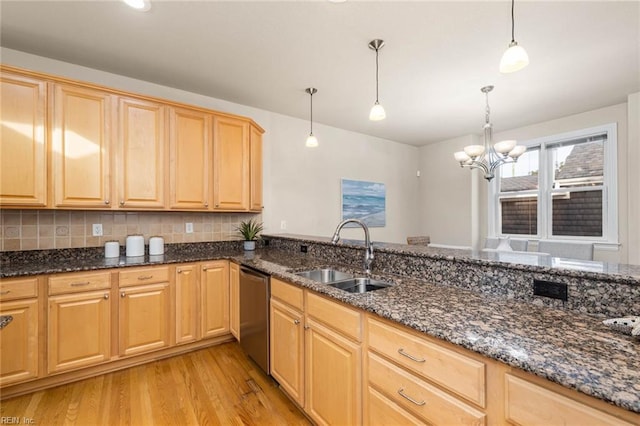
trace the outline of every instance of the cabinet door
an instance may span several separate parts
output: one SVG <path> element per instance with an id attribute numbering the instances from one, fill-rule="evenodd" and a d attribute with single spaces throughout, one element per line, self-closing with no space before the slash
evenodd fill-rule
<path id="1" fill-rule="evenodd" d="M 197 323 L 199 311 L 198 296 L 198 288 L 197 269 L 196 265 L 181 265 L 176 268 L 175 282 L 176 288 L 176 344 L 191 342 L 197 340 Z"/>
<path id="2" fill-rule="evenodd" d="M 170 306 L 169 283 L 160 283 L 151 285 L 121 288 L 120 293 L 119 316 L 119 329 L 120 355 L 132 355 L 151 351 L 169 346 L 170 342 Z"/>
<path id="3" fill-rule="evenodd" d="M 368 426 L 379 425 L 423 425 L 427 424 L 418 419 L 390 400 L 378 392 L 370 386 L 367 386 L 366 405 L 364 411 L 364 424 Z"/>
<path id="4" fill-rule="evenodd" d="M 106 208 L 111 205 L 110 190 L 111 174 L 112 118 L 112 96 L 106 92 L 57 83 L 55 87 L 52 136 L 53 144 L 53 182 L 55 207 L 93 207 Z"/>
<path id="5" fill-rule="evenodd" d="M 109 297 L 109 290 L 95 292 L 79 293 L 49 298 L 48 321 L 48 372 L 52 373 L 69 370 L 108 361 L 111 353 L 111 305 Z"/>
<path id="6" fill-rule="evenodd" d="M 0 316 L 11 316 L 12 320 L 0 330 L 0 385 L 5 385 L 22 381 L 38 376 L 38 306 L 37 299 L 28 299 L 19 301 L 0 303 Z"/>
<path id="7" fill-rule="evenodd" d="M 292 399 L 300 405 L 304 407 L 304 341 L 303 314 L 272 298 L 270 306 L 270 372 Z"/>
<path id="8" fill-rule="evenodd" d="M 262 211 L 263 205 L 263 194 L 262 187 L 263 183 L 262 162 L 262 134 L 258 129 L 251 125 L 250 138 L 250 210 L 255 211 Z"/>
<path id="9" fill-rule="evenodd" d="M 205 210 L 209 207 L 211 171 L 211 115 L 200 111 L 181 108 L 170 108 L 170 208 L 179 209 L 196 209 Z"/>
<path id="10" fill-rule="evenodd" d="M 164 208 L 165 194 L 166 169 L 164 165 L 166 153 L 166 107 L 157 103 L 129 98 L 119 98 L 119 107 L 117 171 L 118 204 L 119 208 Z"/>
<path id="11" fill-rule="evenodd" d="M 305 410 L 316 423 L 321 425 L 338 424 L 347 424 L 352 425 L 361 424 L 362 400 L 361 401 L 362 386 L 361 347 L 311 319 L 307 318 L 307 332 L 305 338 L 305 381 L 306 385 Z"/>
<path id="12" fill-rule="evenodd" d="M 230 332 L 239 342 L 240 336 L 239 330 L 240 318 L 239 282 L 239 265 L 234 263 L 230 263 Z"/>
<path id="13" fill-rule="evenodd" d="M 216 261 L 202 264 L 201 269 L 201 315 L 202 321 L 201 326 L 203 338 L 213 337 L 229 333 L 229 265 L 228 261 Z"/>
<path id="14" fill-rule="evenodd" d="M 245 121 L 232 118 L 215 116 L 214 124 L 214 191 L 215 209 L 222 210 L 233 210 L 237 211 L 248 210 L 249 202 L 249 124 Z"/>
<path id="15" fill-rule="evenodd" d="M 45 128 L 46 122 L 46 82 L 14 74 L 3 72 L 0 77 L 0 206 L 47 206 L 47 166 L 46 162 L 47 140 Z"/>

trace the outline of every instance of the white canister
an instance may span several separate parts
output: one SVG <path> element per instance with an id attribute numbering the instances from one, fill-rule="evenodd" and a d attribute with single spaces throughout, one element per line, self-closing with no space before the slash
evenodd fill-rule
<path id="1" fill-rule="evenodd" d="M 126 237 L 126 257 L 133 257 L 144 256 L 144 237 L 141 235 L 131 235 Z"/>
<path id="2" fill-rule="evenodd" d="M 164 253 L 164 241 L 163 237 L 158 236 L 154 236 L 149 238 L 149 255 L 155 256 L 158 255 L 163 255 Z"/>
<path id="3" fill-rule="evenodd" d="M 120 251 L 119 242 L 117 241 L 107 241 L 105 244 L 105 258 L 118 258 L 120 255 Z"/>

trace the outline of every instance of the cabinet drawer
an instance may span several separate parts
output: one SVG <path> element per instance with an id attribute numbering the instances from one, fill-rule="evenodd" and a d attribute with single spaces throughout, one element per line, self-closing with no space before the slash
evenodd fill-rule
<path id="1" fill-rule="evenodd" d="M 579 426 L 594 425 L 603 426 L 607 425 L 626 426 L 631 426 L 632 424 L 578 402 L 520 378 L 506 374 L 505 379 L 505 396 L 506 400 L 505 415 L 508 421 L 524 426 L 533 425 L 539 425 L 552 426 L 557 425 L 568 426 L 572 425 Z"/>
<path id="2" fill-rule="evenodd" d="M 353 309 L 307 291 L 307 303 L 306 310 L 309 315 L 338 331 L 358 341 L 362 340 L 362 317 L 361 313 Z"/>
<path id="3" fill-rule="evenodd" d="M 37 297 L 37 278 L 33 277 L 32 278 L 12 279 L 8 279 L 0 280 L 0 301 L 5 301 L 33 297 Z"/>
<path id="4" fill-rule="evenodd" d="M 49 277 L 48 281 L 49 295 L 80 292 L 91 290 L 106 289 L 111 287 L 111 276 L 110 272 L 99 272 L 95 273 L 83 273 L 59 275 Z"/>
<path id="5" fill-rule="evenodd" d="M 292 307 L 300 311 L 303 311 L 303 289 L 274 278 L 271 278 L 271 295 L 288 304 Z"/>
<path id="6" fill-rule="evenodd" d="M 411 334 L 372 318 L 368 316 L 368 337 L 369 347 L 407 368 L 466 398 L 482 407 L 485 407 L 485 364 Z"/>
<path id="7" fill-rule="evenodd" d="M 368 375 L 370 385 L 389 397 L 395 403 L 434 425 L 472 425 L 476 426 L 485 424 L 485 414 L 473 408 L 406 371 L 385 360 L 376 354 L 368 352 L 369 366 Z"/>
<path id="8" fill-rule="evenodd" d="M 169 281 L 169 267 L 151 267 L 149 268 L 137 268 L 119 272 L 119 287 L 123 287 L 149 284 L 165 282 Z"/>
<path id="9" fill-rule="evenodd" d="M 364 411 L 365 415 L 365 425 L 369 426 L 378 425 L 425 425 L 424 422 L 414 417 L 408 412 L 380 393 L 370 386 L 367 386 L 367 406 Z"/>

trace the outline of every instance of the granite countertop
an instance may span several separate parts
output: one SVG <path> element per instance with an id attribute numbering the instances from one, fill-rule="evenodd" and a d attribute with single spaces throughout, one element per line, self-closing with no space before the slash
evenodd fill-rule
<path id="1" fill-rule="evenodd" d="M 295 272 L 325 266 L 332 266 L 348 272 L 363 273 L 349 267 L 322 263 L 310 256 L 272 249 L 262 249 L 255 252 L 245 252 L 232 245 L 206 250 L 186 250 L 166 254 L 161 258 L 121 258 L 113 260 L 89 256 L 71 261 L 50 257 L 24 263 L 3 261 L 0 276 L 4 277 L 172 263 L 180 263 L 219 259 L 229 259 L 296 284 L 428 334 L 590 395 L 640 414 L 640 340 L 617 332 L 603 326 L 599 317 L 551 308 L 541 307 L 496 296 L 418 280 L 388 275 L 381 276 L 374 273 L 373 277 L 393 282 L 394 286 L 363 294 L 353 294 L 297 276 Z"/>

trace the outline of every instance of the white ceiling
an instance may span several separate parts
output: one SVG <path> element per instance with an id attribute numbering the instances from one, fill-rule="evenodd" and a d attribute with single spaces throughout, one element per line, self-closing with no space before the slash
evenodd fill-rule
<path id="1" fill-rule="evenodd" d="M 531 62 L 523 71 L 502 76 L 498 71 L 499 60 L 510 40 L 510 1 L 443 1 L 439 2 L 353 1 L 337 4 L 326 1 L 253 2 L 231 1 L 153 1 L 150 12 L 137 12 L 118 1 L 0 1 L 1 46 L 178 88 L 308 120 L 310 98 L 303 89 L 313 86 L 319 90 L 314 97 L 314 118 L 316 122 L 409 144 L 422 145 L 470 133 L 480 133 L 484 118 L 484 98 L 479 89 L 488 83 L 497 86 L 490 96 L 494 129 L 500 131 L 624 102 L 629 93 L 640 91 L 640 1 L 516 1 L 516 40 L 527 49 Z M 367 114 L 375 99 L 375 53 L 366 46 L 374 38 L 383 38 L 387 44 L 380 52 L 380 101 L 388 112 L 386 121 L 370 122 Z"/>

